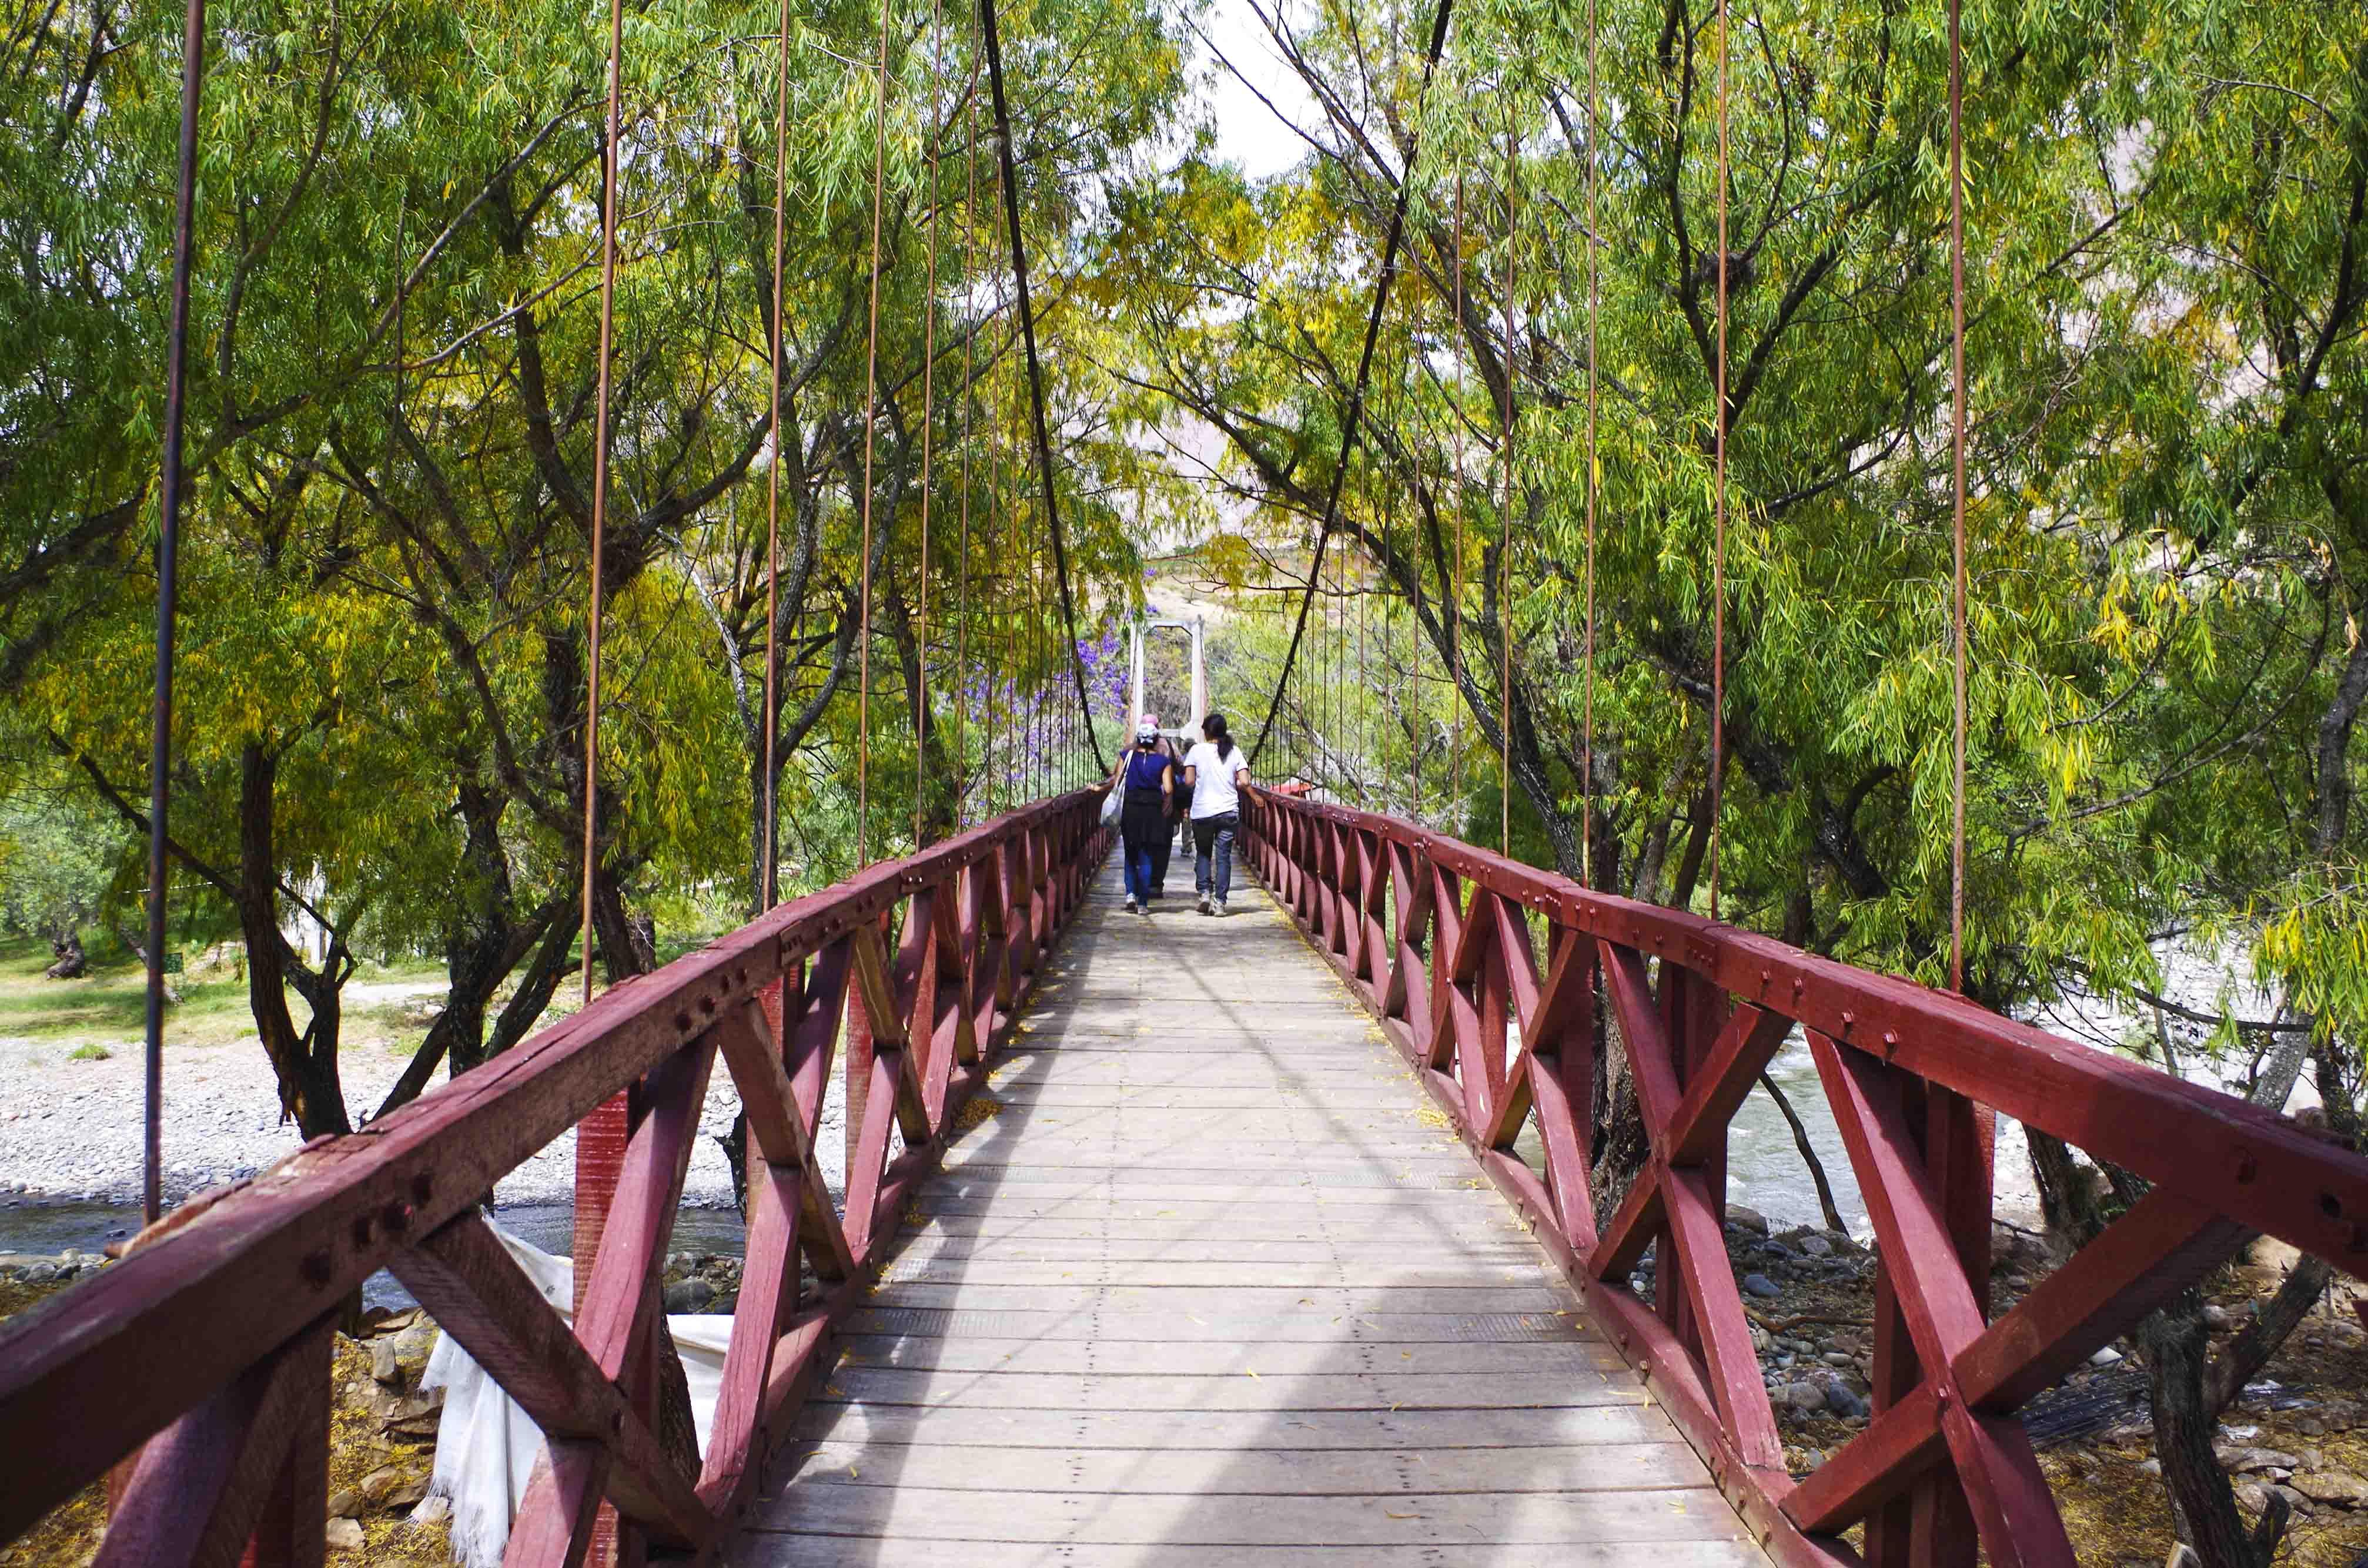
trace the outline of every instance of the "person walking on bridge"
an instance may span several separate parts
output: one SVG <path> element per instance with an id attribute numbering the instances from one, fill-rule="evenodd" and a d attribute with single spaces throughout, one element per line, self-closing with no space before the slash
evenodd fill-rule
<path id="1" fill-rule="evenodd" d="M 1128 912 L 1148 914 L 1153 887 L 1155 849 L 1161 835 L 1171 831 L 1170 802 L 1173 794 L 1172 756 L 1160 738 L 1156 714 L 1144 713 L 1139 718 L 1133 747 L 1123 755 L 1113 775 L 1113 786 L 1122 790 L 1120 824 L 1124 859 Z"/>
<path id="2" fill-rule="evenodd" d="M 1204 740 L 1191 748 L 1184 758 L 1184 780 L 1191 794 L 1190 810 L 1196 847 L 1195 875 L 1199 912 L 1204 915 L 1225 915 L 1230 884 L 1232 853 L 1238 824 L 1239 789 L 1249 782 L 1247 757 L 1230 739 L 1227 722 L 1222 712 L 1211 711 L 1201 723 Z"/>

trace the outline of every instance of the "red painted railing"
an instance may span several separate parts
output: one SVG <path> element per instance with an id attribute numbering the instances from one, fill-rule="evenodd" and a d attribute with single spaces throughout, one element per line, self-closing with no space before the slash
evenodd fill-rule
<path id="1" fill-rule="evenodd" d="M 2242 1102 L 2004 1018 L 1953 995 L 1814 957 L 1782 943 L 1673 910 L 1602 894 L 1398 820 L 1254 791 L 1245 812 L 1250 857 L 1265 881 L 1404 1051 L 1422 1082 L 1711 1465 L 1722 1487 L 1782 1562 L 1824 1564 L 1859 1561 L 1839 1533 L 1863 1522 L 1862 1559 L 1883 1568 L 2073 1563 L 2076 1557 L 2016 1410 L 2226 1257 L 2249 1230 L 2271 1233 L 2358 1277 L 2368 1274 L 2368 1162 Z M 1795 1024 L 1804 1028 L 1877 1237 L 1873 1419 L 1800 1482 L 1790 1476 L 1723 1234 L 1727 1122 Z M 2146 1177 L 2151 1193 L 1994 1321 L 1989 1301 L 1992 1112 L 2008 1115 Z M 1589 1179 L 1598 1006 L 1624 1053 L 1651 1142 L 1648 1161 L 1612 1215 L 1595 1213 Z M 1649 1244 L 1657 1257 L 1651 1301 L 1631 1290 L 1631 1275 Z M 1513 1151 L 1530 1123 L 1543 1150 L 1542 1175 Z"/>
<path id="2" fill-rule="evenodd" d="M 315 1142 L 253 1180 L 188 1204 L 119 1265 L 0 1328 L 0 1541 L 11 1539 L 137 1449 L 99 1562 L 320 1564 L 324 1552 L 330 1335 L 340 1303 L 385 1267 L 542 1427 L 551 1448 L 515 1525 L 507 1562 L 575 1562 L 605 1499 L 621 1520 L 621 1561 L 647 1547 L 705 1550 L 747 1502 L 769 1446 L 780 1439 L 822 1364 L 831 1326 L 860 1300 L 962 1104 L 978 1085 L 1036 971 L 1110 844 L 1094 789 L 1037 804 L 777 910 L 702 950 L 608 993 L 581 1012 L 357 1134 Z M 743 1097 L 752 1144 L 746 1267 L 703 1471 L 688 1473 L 658 1437 L 654 1370 L 661 1272 L 709 1079 L 719 1054 Z M 496 1181 L 615 1094 L 630 1091 L 634 1115 L 617 1187 L 572 1333 L 493 1236 L 478 1206 Z M 845 1019 L 850 1159 L 845 1206 L 831 1201 L 813 1149 Z M 821 1284 L 801 1298 L 801 1254 Z"/>

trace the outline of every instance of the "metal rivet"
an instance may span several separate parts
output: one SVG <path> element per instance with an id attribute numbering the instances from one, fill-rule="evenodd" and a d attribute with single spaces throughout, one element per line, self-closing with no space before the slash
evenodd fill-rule
<path id="1" fill-rule="evenodd" d="M 679 1031 L 689 1031 L 692 1027 L 692 1021 L 688 1012 L 678 1012 L 673 1017 L 674 1027 Z"/>

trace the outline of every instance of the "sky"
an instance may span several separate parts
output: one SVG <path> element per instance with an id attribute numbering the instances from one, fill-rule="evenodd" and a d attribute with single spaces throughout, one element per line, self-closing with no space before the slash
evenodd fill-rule
<path id="1" fill-rule="evenodd" d="M 1235 163 L 1253 179 L 1270 176 L 1292 166 L 1307 152 L 1306 143 L 1229 70 L 1205 58 L 1201 62 L 1214 68 L 1209 86 L 1217 129 L 1219 156 Z M 1210 43 L 1278 108 L 1304 124 L 1313 124 L 1316 109 L 1300 80 L 1277 53 L 1261 23 L 1244 0 L 1214 0 L 1204 17 L 1203 30 Z"/>

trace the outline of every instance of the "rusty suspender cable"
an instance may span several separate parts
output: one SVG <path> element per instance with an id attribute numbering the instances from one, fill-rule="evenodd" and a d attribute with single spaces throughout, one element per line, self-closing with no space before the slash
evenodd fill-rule
<path id="1" fill-rule="evenodd" d="M 163 440 L 157 564 L 158 582 L 150 768 L 150 837 L 147 869 L 143 1093 L 142 1221 L 154 1224 L 161 1216 L 162 1118 L 168 824 L 179 528 L 184 485 L 183 461 L 187 357 L 193 242 L 198 126 L 203 83 L 206 0 L 188 0 L 185 13 L 173 271 Z"/>
<path id="2" fill-rule="evenodd" d="M 1713 659 L 1708 790 L 1708 837 L 1709 913 L 1713 921 L 1718 917 L 1721 882 L 1720 841 L 1723 796 L 1725 655 L 1724 644 L 1727 451 L 1727 374 L 1729 314 L 1728 196 L 1728 0 L 1716 0 L 1718 19 L 1717 46 L 1717 119 L 1718 124 L 1715 392 L 1713 412 L 1715 462 L 1713 566 Z"/>
<path id="3" fill-rule="evenodd" d="M 782 446 L 782 347 L 785 332 L 784 272 L 786 174 L 786 126 L 790 68 L 790 0 L 780 0 L 777 84 L 775 214 L 771 282 L 774 309 L 769 358 L 772 457 L 768 474 L 765 674 L 763 695 L 763 755 L 759 910 L 769 910 L 778 900 L 778 850 L 777 801 L 779 670 L 778 531 L 780 471 L 787 456 Z"/>
<path id="4" fill-rule="evenodd" d="M 583 843 L 581 996 L 586 1005 L 591 1001 L 592 983 L 598 744 L 605 525 L 611 439 L 612 358 L 617 237 L 617 201 L 621 130 L 621 40 L 622 0 L 610 0 L 606 135 L 603 162 L 600 312 L 591 532 Z"/>
<path id="5" fill-rule="evenodd" d="M 1344 419 L 1340 451 L 1327 488 L 1326 501 L 1309 575 L 1309 584 L 1264 721 L 1247 756 L 1254 768 L 1281 706 L 1320 583 L 1326 548 L 1335 526 L 1342 488 L 1353 450 L 1379 331 L 1401 249 L 1405 217 L 1417 170 L 1417 142 L 1409 151 L 1395 198 L 1383 257 L 1349 406 Z M 1453 0 L 1440 0 L 1417 93 L 1416 124 L 1419 124 L 1421 111 L 1449 28 Z"/>
<path id="6" fill-rule="evenodd" d="M 944 130 L 940 110 L 943 67 L 942 0 L 931 0 L 932 54 L 930 81 L 931 142 L 928 155 L 929 176 L 922 417 L 923 444 L 916 637 L 916 687 L 914 698 L 915 776 L 913 811 L 915 850 L 923 847 L 927 720 L 928 699 L 928 594 L 935 415 L 934 393 L 934 351 L 940 209 L 939 176 Z"/>
<path id="7" fill-rule="evenodd" d="M 1949 115 L 1951 202 L 1952 402 L 1952 414 L 1953 586 L 1953 748 L 1950 952 L 1951 988 L 1962 992 L 1964 986 L 1964 915 L 1966 853 L 1965 794 L 1968 700 L 1966 482 L 1966 395 L 1964 357 L 1965 320 L 1961 0 L 1949 0 Z"/>
<path id="8" fill-rule="evenodd" d="M 1598 508 L 1600 469 L 1598 437 L 1600 255 L 1599 36 L 1596 0 L 1588 0 L 1588 368 L 1586 516 L 1581 835 L 1582 882 L 1592 889 L 1593 786 Z"/>
<path id="9" fill-rule="evenodd" d="M 1086 720 L 1097 766 L 1106 772 L 1110 767 L 1099 747 L 1098 733 L 1091 732 L 1091 712 L 1082 662 L 1076 649 L 1076 620 L 1060 522 L 1055 483 L 1020 220 L 1014 155 L 994 0 L 980 0 L 979 12 L 987 61 L 996 131 L 1003 176 L 1003 196 L 1011 249 L 1012 270 L 1030 385 L 1035 447 L 1043 487 L 1048 532 L 1056 572 L 1063 619 L 1070 643 L 1070 665 L 1079 712 Z"/>
<path id="10" fill-rule="evenodd" d="M 873 585 L 871 561 L 873 531 L 874 470 L 878 408 L 879 295 L 882 264 L 882 233 L 884 200 L 884 161 L 890 30 L 894 10 L 894 0 L 882 0 L 876 70 L 875 155 L 872 187 L 869 311 L 867 336 L 867 381 L 861 528 L 859 681 L 858 770 L 858 866 L 869 865 L 869 705 Z"/>
<path id="11" fill-rule="evenodd" d="M 1462 616 L 1463 604 L 1466 517 L 1463 498 L 1465 424 L 1463 404 L 1465 383 L 1465 286 L 1463 247 L 1465 175 L 1459 165 L 1455 183 L 1452 233 L 1452 284 L 1454 321 L 1454 393 L 1451 416 L 1451 454 L 1454 473 L 1454 536 L 1451 582 L 1445 585 L 1449 597 L 1448 632 L 1449 678 L 1453 700 L 1449 764 L 1451 796 L 1460 800 L 1463 790 L 1463 730 L 1466 703 L 1463 688 L 1467 671 L 1463 655 Z"/>
<path id="12" fill-rule="evenodd" d="M 1507 214 L 1500 437 L 1503 461 L 1503 506 L 1497 579 L 1500 653 L 1500 852 L 1509 858 L 1510 743 L 1513 722 L 1512 665 L 1513 609 L 1510 585 L 1513 510 L 1515 506 L 1514 383 L 1518 362 L 1515 336 L 1519 154 L 1518 130 L 1508 128 L 1507 149 Z"/>
<path id="13" fill-rule="evenodd" d="M 957 699 L 953 706 L 954 744 L 956 773 L 955 824 L 958 832 L 966 827 L 970 789 L 965 715 L 969 703 L 968 670 L 969 578 L 977 335 L 980 324 L 973 318 L 965 331 L 961 479 L 961 508 L 956 649 Z M 966 299 L 975 278 L 977 179 L 976 136 L 976 97 L 978 51 L 973 38 L 965 102 L 967 128 L 965 149 L 967 195 L 964 207 L 962 269 Z"/>

